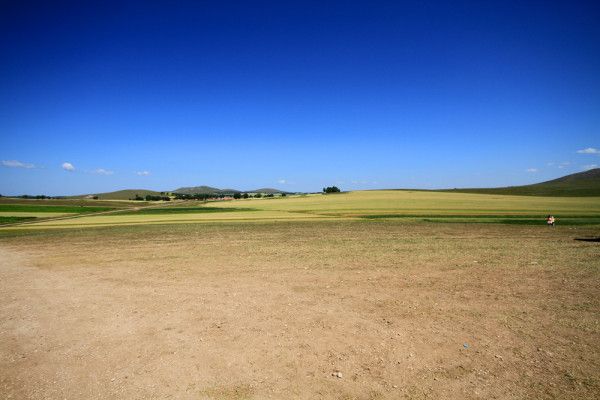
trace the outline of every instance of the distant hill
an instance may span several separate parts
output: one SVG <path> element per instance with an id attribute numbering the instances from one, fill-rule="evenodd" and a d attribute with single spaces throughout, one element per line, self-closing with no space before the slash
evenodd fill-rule
<path id="1" fill-rule="evenodd" d="M 476 193 L 487 194 L 516 195 L 543 196 L 572 196 L 576 197 L 591 196 L 600 196 L 600 167 L 586 171 L 569 175 L 552 180 L 530 185 L 493 188 L 480 188 L 454 189 L 440 190 L 447 192 Z"/>
<path id="2" fill-rule="evenodd" d="M 197 186 L 195 187 L 184 187 L 173 190 L 173 193 L 188 194 L 192 195 L 193 194 L 229 194 L 240 193 L 240 191 L 233 189 L 221 189 L 208 186 Z"/>
<path id="3" fill-rule="evenodd" d="M 184 187 L 171 191 L 167 191 L 162 193 L 198 194 L 207 194 L 230 195 L 237 193 L 241 193 L 245 192 L 250 193 L 276 194 L 283 193 L 289 193 L 276 189 L 270 188 L 266 188 L 244 191 L 233 189 L 222 189 L 206 186 L 198 186 L 194 187 Z M 144 189 L 126 189 L 112 192 L 87 194 L 83 195 L 64 197 L 71 199 L 77 199 L 92 198 L 96 195 L 99 200 L 125 200 L 134 199 L 137 195 L 144 197 L 147 195 L 160 196 L 161 192 Z"/>
<path id="4" fill-rule="evenodd" d="M 223 194 L 221 195 L 230 194 L 241 193 L 245 192 L 250 193 L 260 193 L 269 194 L 288 193 L 277 189 L 269 188 L 263 188 L 251 190 L 243 191 L 235 189 L 222 189 L 206 186 L 197 186 L 195 187 L 184 187 L 173 190 L 173 193 L 188 194 Z"/>
<path id="5" fill-rule="evenodd" d="M 150 190 L 142 189 L 126 189 L 112 192 L 91 194 L 75 196 L 70 197 L 73 198 L 84 198 L 98 196 L 98 200 L 125 200 L 134 199 L 136 196 L 136 194 L 144 198 L 147 195 L 152 195 L 156 196 L 161 195 L 160 192 Z"/>
<path id="6" fill-rule="evenodd" d="M 256 193 L 271 194 L 288 193 L 290 192 L 287 192 L 272 188 L 261 188 L 257 189 L 248 191 L 250 193 Z"/>

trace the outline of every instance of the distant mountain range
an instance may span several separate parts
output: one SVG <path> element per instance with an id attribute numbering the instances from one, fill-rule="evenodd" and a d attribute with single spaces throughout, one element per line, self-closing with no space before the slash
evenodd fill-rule
<path id="1" fill-rule="evenodd" d="M 263 188 L 251 190 L 244 191 L 233 189 L 222 189 L 206 186 L 197 186 L 195 187 L 183 187 L 172 191 L 172 193 L 189 194 L 220 194 L 225 195 L 230 194 L 232 195 L 236 193 L 256 193 L 269 194 L 290 193 L 278 189 L 270 188 Z"/>
<path id="2" fill-rule="evenodd" d="M 69 196 L 69 198 L 91 198 L 96 197 L 100 200 L 126 200 L 135 199 L 136 195 L 141 197 L 145 197 L 147 195 L 158 196 L 162 194 L 160 192 L 144 189 L 126 189 L 117 191 L 102 193 L 90 194 L 74 196 Z"/>
<path id="3" fill-rule="evenodd" d="M 586 171 L 565 176 L 557 179 L 530 185 L 493 188 L 463 188 L 438 190 L 438 191 L 468 193 L 511 195 L 548 196 L 600 196 L 600 167 Z M 143 197 L 147 195 L 159 196 L 167 193 L 232 195 L 236 193 L 257 193 L 268 194 L 291 193 L 272 188 L 261 188 L 252 190 L 242 191 L 235 189 L 222 189 L 206 186 L 196 186 L 194 187 L 183 187 L 170 191 L 160 192 L 143 189 L 129 189 L 112 192 L 74 196 L 70 198 L 83 198 L 96 196 L 101 200 L 124 200 L 133 199 L 137 195 Z"/>
<path id="4" fill-rule="evenodd" d="M 135 199 L 136 195 L 145 198 L 146 195 L 159 196 L 168 193 L 193 194 L 207 194 L 228 195 L 232 195 L 236 193 L 254 193 L 271 194 L 290 193 L 278 189 L 270 188 L 262 188 L 253 190 L 243 191 L 232 189 L 222 189 L 206 186 L 197 186 L 195 187 L 184 187 L 174 190 L 161 192 L 144 189 L 126 189 L 112 192 L 89 194 L 74 196 L 70 196 L 70 198 L 91 198 L 96 197 L 100 200 L 124 200 Z"/>
<path id="5" fill-rule="evenodd" d="M 446 189 L 440 191 L 453 192 L 490 194 L 513 195 L 546 196 L 570 196 L 576 197 L 591 196 L 600 196 L 600 168 L 596 168 L 587 171 L 571 174 L 552 180 L 530 185 L 502 187 L 498 188 L 478 188 Z"/>

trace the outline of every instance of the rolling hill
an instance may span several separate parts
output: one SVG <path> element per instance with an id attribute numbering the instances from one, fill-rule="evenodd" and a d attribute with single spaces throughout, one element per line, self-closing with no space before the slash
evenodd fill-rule
<path id="1" fill-rule="evenodd" d="M 161 195 L 161 192 L 144 189 L 124 189 L 124 190 L 102 193 L 96 193 L 64 197 L 71 199 L 79 199 L 92 198 L 97 195 L 98 200 L 127 200 L 134 199 L 137 195 L 144 197 L 147 195 L 151 195 L 156 196 Z M 209 194 L 232 195 L 236 193 L 243 193 L 243 191 L 232 189 L 221 189 L 208 186 L 198 186 L 194 187 L 184 187 L 171 191 L 166 191 L 162 193 L 200 194 Z M 259 189 L 245 191 L 248 193 L 259 193 L 268 194 L 289 193 L 277 189 L 269 188 L 263 188 Z"/>
<path id="2" fill-rule="evenodd" d="M 502 187 L 496 188 L 463 188 L 434 190 L 441 192 L 474 193 L 485 194 L 511 195 L 571 197 L 581 197 L 600 196 L 600 168 L 585 171 L 565 176 L 552 180 L 530 185 Z M 182 187 L 172 191 L 171 193 L 192 194 L 210 194 L 231 195 L 244 192 L 269 194 L 290 193 L 274 188 L 261 188 L 252 190 L 242 191 L 235 189 L 223 189 L 207 186 L 196 186 L 194 187 Z M 98 200 L 127 200 L 135 198 L 136 194 L 143 197 L 147 195 L 160 195 L 160 192 L 143 189 L 128 189 L 111 192 L 83 195 L 69 197 L 74 199 L 98 196 Z"/>
<path id="3" fill-rule="evenodd" d="M 125 200 L 134 199 L 136 196 L 136 194 L 142 197 L 149 195 L 157 196 L 162 194 L 159 192 L 150 190 L 142 189 L 126 189 L 117 191 L 102 193 L 81 195 L 77 196 L 73 196 L 70 198 L 86 198 L 90 197 L 97 196 L 99 200 Z"/>
<path id="4" fill-rule="evenodd" d="M 208 186 L 196 186 L 194 187 L 184 187 L 173 190 L 173 193 L 188 194 L 192 195 L 193 194 L 229 194 L 240 193 L 240 191 L 233 189 L 221 189 Z"/>
<path id="5" fill-rule="evenodd" d="M 575 197 L 600 196 L 600 167 L 586 171 L 572 174 L 552 180 L 530 185 L 493 188 L 477 188 L 447 189 L 439 191 L 449 192 L 472 193 L 489 194 L 512 195 L 545 196 L 571 196 Z"/>
<path id="6" fill-rule="evenodd" d="M 260 188 L 258 189 L 247 191 L 250 193 L 259 193 L 268 194 L 291 193 L 272 188 Z"/>
<path id="7" fill-rule="evenodd" d="M 240 193 L 246 192 L 249 193 L 277 194 L 280 193 L 289 193 L 284 191 L 272 188 L 263 188 L 251 190 L 243 191 L 235 189 L 221 189 L 208 186 L 197 186 L 195 187 L 184 187 L 174 190 L 173 189 L 173 193 L 190 194 L 224 194 L 222 195 Z"/>

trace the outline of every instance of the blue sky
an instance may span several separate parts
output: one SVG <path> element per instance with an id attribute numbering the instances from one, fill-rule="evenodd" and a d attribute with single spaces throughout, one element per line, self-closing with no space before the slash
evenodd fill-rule
<path id="1" fill-rule="evenodd" d="M 600 41 L 600 7 L 597 2 L 384 2 L 260 2 L 156 2 L 43 2 L 25 1 L 0 4 L 0 193 L 65 195 L 133 188 L 171 190 L 181 186 L 206 185 L 244 189 L 276 187 L 293 191 L 315 191 L 334 183 L 344 189 L 472 187 L 525 184 L 548 179 L 600 165 Z"/>

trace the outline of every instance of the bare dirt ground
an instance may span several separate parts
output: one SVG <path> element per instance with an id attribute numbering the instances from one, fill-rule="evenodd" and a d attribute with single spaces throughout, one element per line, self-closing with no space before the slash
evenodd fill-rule
<path id="1" fill-rule="evenodd" d="M 65 231 L 0 238 L 0 398 L 29 399 L 134 398 L 247 399 L 519 399 L 530 398 L 591 399 L 600 397 L 600 243 L 574 240 L 576 237 L 600 237 L 599 228 L 529 227 L 495 225 L 413 224 L 379 221 L 158 226 Z"/>

